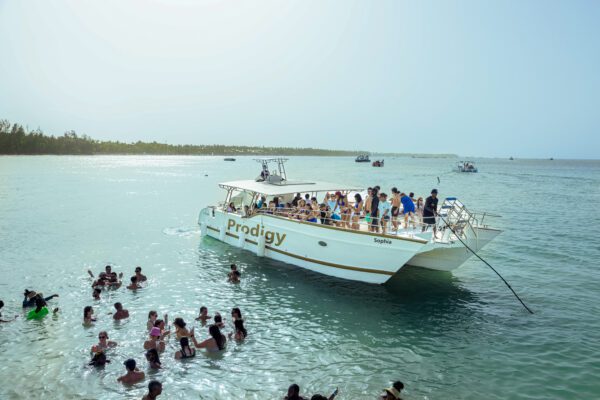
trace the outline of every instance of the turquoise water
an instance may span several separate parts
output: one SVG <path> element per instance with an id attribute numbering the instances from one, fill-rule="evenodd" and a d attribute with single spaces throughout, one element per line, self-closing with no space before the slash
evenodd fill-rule
<path id="1" fill-rule="evenodd" d="M 259 165 L 244 156 L 234 163 L 223 162 L 220 157 L 163 157 L 109 156 L 101 157 L 0 157 L 0 298 L 4 300 L 3 316 L 21 314 L 16 322 L 0 325 L 0 398 L 98 398 L 107 399 L 140 398 L 145 389 L 144 383 L 128 389 L 116 383 L 125 359 L 133 356 L 144 371 L 164 384 L 163 398 L 219 398 L 281 399 L 290 383 L 297 382 L 307 394 L 340 388 L 339 399 L 372 399 L 393 380 L 400 379 L 406 384 L 406 399 L 549 399 L 600 398 L 600 339 L 599 238 L 600 161 L 477 160 L 480 174 L 450 173 L 454 159 L 387 159 L 385 168 L 375 169 L 347 158 L 292 158 L 288 164 L 289 177 L 345 182 L 367 186 L 372 184 L 425 194 L 437 186 L 442 196 L 456 195 L 471 208 L 503 215 L 493 223 L 504 232 L 482 252 L 536 313 L 529 316 L 492 272 L 473 259 L 451 274 L 415 268 L 402 270 L 390 285 L 376 286 L 330 278 L 256 256 L 200 236 L 196 222 L 199 209 L 222 198 L 217 182 L 255 177 Z M 202 304 L 229 317 L 230 307 L 241 307 L 250 334 L 245 344 L 230 343 L 222 356 L 199 356 L 183 363 L 172 358 L 177 347 L 173 339 L 162 357 L 164 371 L 149 373 L 142 353 L 147 313 L 152 309 L 192 322 Z M 108 263 L 127 276 L 140 264 L 149 278 L 148 286 L 134 294 L 124 289 L 107 293 L 99 303 L 92 300 L 88 267 L 97 273 Z M 50 303 L 61 307 L 61 312 L 40 322 L 24 321 L 20 305 L 24 288 L 61 295 Z M 108 354 L 112 362 L 103 371 L 86 368 L 90 349 L 102 329 L 120 345 Z M 231 262 L 241 265 L 244 281 L 237 287 L 224 282 Z M 118 300 L 132 313 L 130 319 L 116 324 L 108 313 Z M 86 329 L 80 324 L 84 305 L 93 305 L 99 322 Z M 208 334 L 195 323 L 200 338 Z"/>

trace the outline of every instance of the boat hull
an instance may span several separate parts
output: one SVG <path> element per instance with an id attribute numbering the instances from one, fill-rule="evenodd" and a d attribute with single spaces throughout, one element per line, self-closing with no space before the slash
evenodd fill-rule
<path id="1" fill-rule="evenodd" d="M 451 271 L 457 269 L 474 254 L 464 246 L 459 240 L 451 242 L 436 242 L 424 247 L 412 258 L 408 261 L 408 265 L 443 271 Z M 467 245 L 476 252 L 480 250 L 498 235 L 502 232 L 496 229 L 480 228 L 475 227 L 473 231 L 467 234 L 467 238 L 464 240 Z"/>
<path id="2" fill-rule="evenodd" d="M 385 283 L 427 244 L 427 240 L 420 238 L 399 238 L 341 229 L 305 222 L 295 221 L 280 217 L 267 215 L 258 215 L 248 218 L 210 208 L 201 210 L 199 221 L 202 234 L 219 240 L 228 244 L 254 252 L 258 255 L 292 264 L 312 271 L 339 278 L 378 284 Z"/>

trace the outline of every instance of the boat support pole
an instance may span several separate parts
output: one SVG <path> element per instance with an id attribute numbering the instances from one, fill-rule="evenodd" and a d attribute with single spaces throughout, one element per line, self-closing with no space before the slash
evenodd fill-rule
<path id="1" fill-rule="evenodd" d="M 463 241 L 446 220 L 442 217 L 438 215 L 440 218 L 464 246 L 476 256 L 480 260 L 487 265 L 490 269 L 496 273 L 522 305 L 530 314 L 534 314 L 532 310 L 527 306 L 514 290 L 511 286 L 501 275 L 497 270 L 493 268 L 491 264 L 490 264 L 484 259 L 480 256 Z"/>

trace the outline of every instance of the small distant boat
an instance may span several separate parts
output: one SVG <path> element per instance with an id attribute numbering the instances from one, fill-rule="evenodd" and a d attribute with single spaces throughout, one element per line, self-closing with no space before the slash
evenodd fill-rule
<path id="1" fill-rule="evenodd" d="M 224 158 L 224 161 L 236 161 L 236 160 L 235 158 L 227 157 L 229 158 Z"/>
<path id="2" fill-rule="evenodd" d="M 511 156 L 511 157 L 508 159 L 512 161 L 513 160 L 515 159 Z"/>
<path id="3" fill-rule="evenodd" d="M 548 159 L 552 161 L 555 159 L 551 157 L 551 158 Z"/>
<path id="4" fill-rule="evenodd" d="M 384 165 L 384 160 L 377 160 L 372 163 L 373 168 L 374 167 L 383 167 Z"/>
<path id="5" fill-rule="evenodd" d="M 370 160 L 369 155 L 365 154 L 363 154 L 356 157 L 355 162 L 370 162 Z"/>
<path id="6" fill-rule="evenodd" d="M 458 172 L 474 173 L 478 172 L 478 170 L 474 163 L 471 161 L 459 161 L 457 164 L 457 168 Z"/>

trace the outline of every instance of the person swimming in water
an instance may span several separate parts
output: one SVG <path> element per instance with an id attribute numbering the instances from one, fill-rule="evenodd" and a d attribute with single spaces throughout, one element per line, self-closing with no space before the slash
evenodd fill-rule
<path id="1" fill-rule="evenodd" d="M 212 318 L 212 317 L 208 315 L 208 312 L 207 307 L 203 306 L 200 307 L 199 316 L 194 320 L 199 321 L 201 321 L 202 325 L 205 325 L 208 320 Z"/>
<path id="2" fill-rule="evenodd" d="M 225 347 L 226 342 L 226 338 L 221 332 L 218 326 L 212 324 L 209 328 L 209 333 L 211 337 L 199 343 L 197 341 L 194 334 L 194 328 L 191 332 L 191 337 L 195 347 L 198 348 L 205 348 L 209 352 L 215 352 L 223 350 Z"/>
<path id="3" fill-rule="evenodd" d="M 109 341 L 108 333 L 105 331 L 101 331 L 98 336 L 99 342 L 99 343 L 93 346 L 92 345 L 91 351 L 92 353 L 96 353 L 107 350 L 107 349 L 118 346 L 117 345 L 117 343 L 113 341 Z"/>
<path id="4" fill-rule="evenodd" d="M 189 341 L 188 337 L 183 337 L 180 339 L 180 343 L 181 349 L 177 351 L 174 355 L 175 359 L 182 359 L 194 357 L 196 354 L 194 349 L 189 346 Z"/>
<path id="5" fill-rule="evenodd" d="M 148 386 L 148 393 L 141 399 L 144 400 L 155 400 L 162 392 L 162 384 L 155 380 L 151 380 Z"/>
<path id="6" fill-rule="evenodd" d="M 96 300 L 101 300 L 101 296 L 100 298 L 101 293 L 101 289 L 97 287 L 93 289 L 93 299 Z"/>
<path id="7" fill-rule="evenodd" d="M 143 346 L 145 350 L 155 349 L 159 352 L 164 352 L 166 347 L 165 342 L 161 339 L 162 335 L 161 331 L 159 327 L 153 327 L 149 333 L 149 339 L 145 341 Z"/>
<path id="8" fill-rule="evenodd" d="M 235 270 L 236 271 L 232 271 L 228 278 L 228 281 L 231 283 L 240 283 L 240 280 L 241 274 L 239 271 Z"/>
<path id="9" fill-rule="evenodd" d="M 220 328 L 220 329 L 225 327 L 222 317 L 219 313 L 215 313 L 214 320 L 214 325 L 215 325 Z"/>
<path id="10" fill-rule="evenodd" d="M 6 323 L 11 322 L 15 320 L 16 320 L 17 316 L 11 320 L 6 320 L 2 318 L 2 315 L 1 310 L 4 306 L 4 303 L 1 299 L 0 302 L 0 323 Z"/>
<path id="11" fill-rule="evenodd" d="M 183 337 L 187 337 L 190 336 L 190 333 L 186 327 L 186 324 L 183 318 L 178 317 L 180 318 L 175 318 L 174 322 L 173 320 L 173 325 L 175 326 L 175 330 L 176 338 L 179 339 Z"/>
<path id="12" fill-rule="evenodd" d="M 232 320 L 234 321 L 243 319 L 242 314 L 240 308 L 236 307 L 234 307 L 231 312 Z"/>
<path id="13" fill-rule="evenodd" d="M 161 369 L 161 364 L 158 352 L 155 348 L 148 350 L 145 354 L 149 367 L 153 369 Z"/>
<path id="14" fill-rule="evenodd" d="M 234 272 L 237 271 L 237 265 L 235 264 L 231 264 L 230 267 L 230 272 L 228 274 L 228 281 L 231 281 L 233 276 Z"/>
<path id="15" fill-rule="evenodd" d="M 168 319 L 167 320 L 168 316 L 169 315 L 165 314 L 164 319 L 157 319 L 154 324 L 154 326 L 159 328 L 161 332 L 161 337 L 163 338 L 168 335 L 169 335 L 171 331 L 166 328 Z"/>
<path id="16" fill-rule="evenodd" d="M 107 359 L 106 354 L 102 351 L 95 353 L 92 358 L 88 365 L 96 367 L 104 367 L 105 365 L 106 364 L 111 362 Z"/>
<path id="17" fill-rule="evenodd" d="M 40 298 L 47 302 L 48 301 L 55 297 L 59 297 L 59 295 L 58 294 L 54 294 L 48 297 L 44 298 L 42 293 L 38 293 L 35 291 L 31 291 L 27 289 L 25 289 L 24 293 L 23 308 L 32 307 L 36 306 L 36 302 L 37 298 Z"/>
<path id="18" fill-rule="evenodd" d="M 127 309 L 123 309 L 123 305 L 119 302 L 114 303 L 114 307 L 117 311 L 113 314 L 113 319 L 115 320 L 119 320 L 124 319 L 129 317 L 129 313 Z"/>
<path id="19" fill-rule="evenodd" d="M 242 341 L 246 338 L 247 334 L 247 332 L 243 324 L 243 320 L 241 319 L 235 319 L 234 324 L 235 332 L 232 332 L 228 335 L 231 340 L 232 336 L 236 341 Z"/>
<path id="20" fill-rule="evenodd" d="M 140 286 L 139 284 L 136 276 L 132 276 L 130 279 L 131 283 L 127 286 L 127 289 L 132 290 L 136 290 L 142 288 L 141 284 Z"/>
<path id="21" fill-rule="evenodd" d="M 136 368 L 136 363 L 134 359 L 129 359 L 124 362 L 126 369 L 127 373 L 116 380 L 124 384 L 134 384 L 139 382 L 143 380 L 145 376 L 144 372 L 140 371 Z"/>
<path id="22" fill-rule="evenodd" d="M 85 308 L 84 306 L 83 317 L 83 324 L 86 325 L 90 325 L 95 322 L 97 321 L 94 317 L 93 319 L 93 314 L 94 312 L 92 307 L 90 306 L 86 306 Z"/>
<path id="23" fill-rule="evenodd" d="M 141 273 L 142 269 L 139 265 L 135 269 L 135 275 L 137 279 L 138 282 L 143 282 L 147 281 L 147 277 L 143 274 Z"/>

